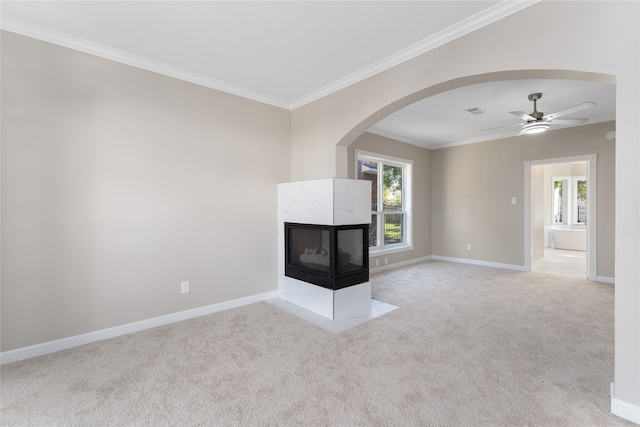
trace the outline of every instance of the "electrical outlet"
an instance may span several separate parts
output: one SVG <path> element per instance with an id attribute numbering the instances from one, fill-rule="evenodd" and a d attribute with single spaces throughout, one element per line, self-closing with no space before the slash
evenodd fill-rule
<path id="1" fill-rule="evenodd" d="M 378 267 L 379 265 L 379 259 L 376 259 L 375 262 L 375 266 Z"/>
<path id="2" fill-rule="evenodd" d="M 387 265 L 388 263 L 388 259 L 386 256 L 384 259 L 384 264 Z"/>
<path id="3" fill-rule="evenodd" d="M 467 252 L 468 251 L 471 251 L 471 245 L 469 242 L 466 247 Z"/>
<path id="4" fill-rule="evenodd" d="M 185 282 L 181 282 L 181 293 L 189 293 L 190 289 L 190 282 L 188 281 L 183 281 Z"/>

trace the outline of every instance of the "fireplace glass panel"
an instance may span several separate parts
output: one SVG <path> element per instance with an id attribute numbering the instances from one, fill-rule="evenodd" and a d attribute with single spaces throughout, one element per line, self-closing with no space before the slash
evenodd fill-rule
<path id="1" fill-rule="evenodd" d="M 364 234 L 364 230 L 361 228 L 356 229 L 338 230 L 337 233 L 338 263 L 337 267 L 338 273 L 344 273 L 363 268 L 364 264 L 363 242 Z"/>
<path id="2" fill-rule="evenodd" d="M 337 226 L 305 224 L 285 223 L 285 275 L 303 281 L 330 289 L 336 290 L 368 281 L 369 277 L 368 238 L 368 224 L 345 225 Z"/>
<path id="3" fill-rule="evenodd" d="M 331 257 L 330 250 L 330 234 L 329 230 L 312 229 L 302 228 L 293 228 L 289 230 L 289 246 L 288 263 L 294 265 L 316 270 L 330 272 Z"/>

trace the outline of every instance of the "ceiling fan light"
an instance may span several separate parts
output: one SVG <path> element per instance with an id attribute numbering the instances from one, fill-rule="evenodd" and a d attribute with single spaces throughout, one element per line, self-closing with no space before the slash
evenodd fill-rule
<path id="1" fill-rule="evenodd" d="M 529 123 L 523 126 L 523 133 L 528 134 L 533 134 L 545 132 L 550 126 L 550 124 L 546 122 L 532 122 L 534 123 Z"/>

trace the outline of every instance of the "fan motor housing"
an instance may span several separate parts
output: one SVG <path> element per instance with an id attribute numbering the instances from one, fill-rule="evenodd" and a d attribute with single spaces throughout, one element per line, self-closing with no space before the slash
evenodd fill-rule
<path id="1" fill-rule="evenodd" d="M 538 112 L 537 109 L 537 100 L 538 100 L 542 97 L 542 93 L 534 93 L 527 96 L 529 100 L 534 102 L 534 111 L 531 113 L 529 115 L 537 119 L 537 121 L 541 119 L 544 115 L 544 113 L 542 112 Z"/>

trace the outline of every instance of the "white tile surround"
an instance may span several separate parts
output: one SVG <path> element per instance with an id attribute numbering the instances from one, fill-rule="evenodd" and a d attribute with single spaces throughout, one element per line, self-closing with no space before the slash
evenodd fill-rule
<path id="1" fill-rule="evenodd" d="M 296 305 L 331 320 L 345 318 L 359 312 L 371 310 L 371 287 L 369 282 L 334 291 L 289 277 L 284 275 L 284 222 L 325 225 L 369 224 L 371 216 L 371 183 L 367 181 L 338 178 L 321 179 L 278 184 L 278 260 L 279 264 L 278 273 L 279 295 L 280 299 Z"/>
<path id="2" fill-rule="evenodd" d="M 279 286 L 279 298 L 297 305 L 307 310 L 311 311 L 329 319 L 334 320 L 339 319 L 364 310 L 369 310 L 371 307 L 371 288 L 370 281 L 360 284 L 337 290 L 333 290 L 291 278 L 285 276 L 285 280 Z"/>
<path id="3" fill-rule="evenodd" d="M 280 225 L 285 222 L 294 222 L 310 224 L 331 225 L 368 224 L 371 220 L 371 185 L 370 181 L 338 178 L 321 179 L 278 184 L 278 218 Z"/>

